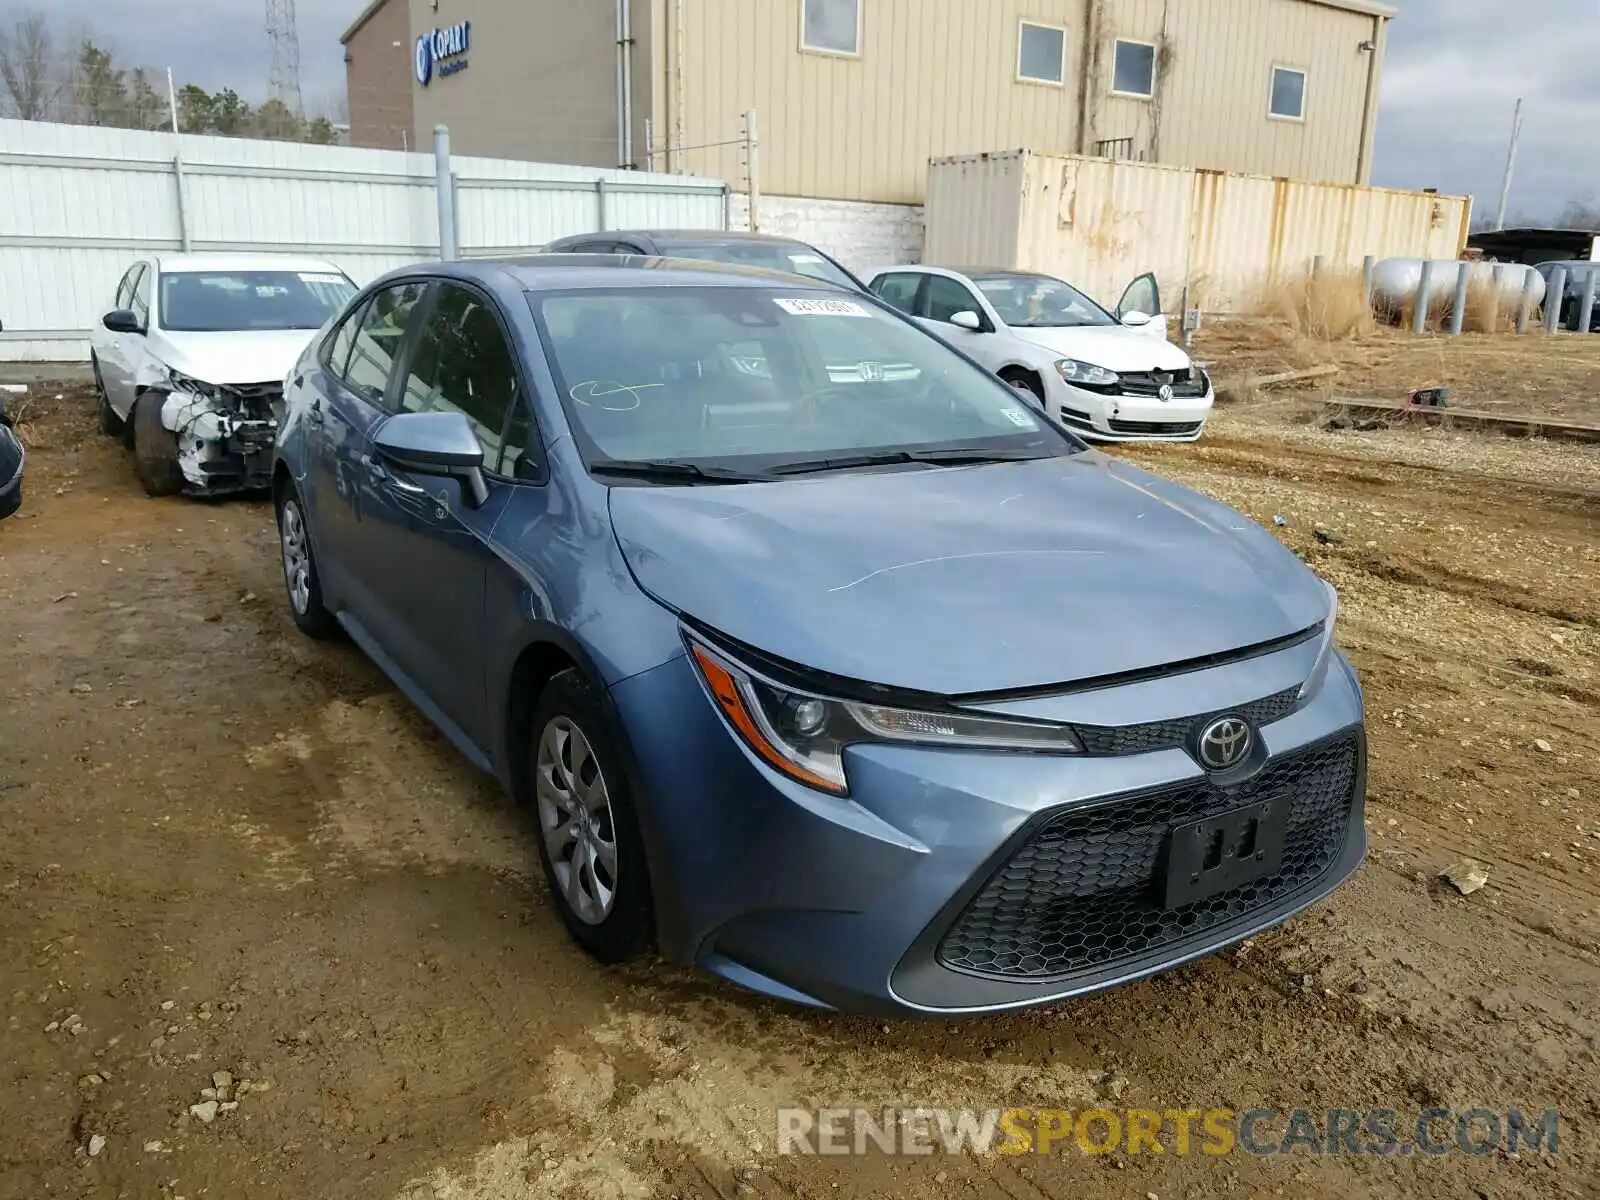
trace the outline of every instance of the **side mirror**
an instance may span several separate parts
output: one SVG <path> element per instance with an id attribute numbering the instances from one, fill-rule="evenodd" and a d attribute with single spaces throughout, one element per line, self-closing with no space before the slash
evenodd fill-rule
<path id="1" fill-rule="evenodd" d="M 114 333 L 133 334 L 143 334 L 144 330 L 138 319 L 132 311 L 123 309 L 110 312 L 104 316 L 103 321 L 105 328 Z"/>
<path id="2" fill-rule="evenodd" d="M 975 332 L 982 332 L 983 322 L 981 318 L 976 312 L 965 310 L 953 314 L 949 319 L 949 323 L 958 327 Z"/>
<path id="3" fill-rule="evenodd" d="M 374 437 L 374 446 L 380 456 L 396 467 L 421 475 L 454 478 L 461 482 L 464 497 L 473 508 L 479 507 L 487 501 L 488 491 L 482 468 L 484 459 L 482 448 L 467 418 L 459 412 L 399 413 L 383 423 Z"/>
<path id="4" fill-rule="evenodd" d="M 1147 326 L 1152 320 L 1152 316 L 1136 310 L 1132 310 L 1121 314 L 1120 321 L 1122 325 L 1135 328 Z"/>

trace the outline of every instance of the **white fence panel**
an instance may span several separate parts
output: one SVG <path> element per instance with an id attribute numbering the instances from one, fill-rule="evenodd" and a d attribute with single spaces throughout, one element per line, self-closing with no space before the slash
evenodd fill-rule
<path id="1" fill-rule="evenodd" d="M 88 331 L 109 306 L 117 281 L 133 260 L 180 251 L 278 253 L 319 256 L 337 264 L 359 282 L 439 253 L 437 170 L 434 155 L 0 120 L 0 361 L 85 360 Z M 527 253 L 560 236 L 613 228 L 726 228 L 729 190 L 720 180 L 469 157 L 451 160 L 459 250 L 464 257 Z"/>

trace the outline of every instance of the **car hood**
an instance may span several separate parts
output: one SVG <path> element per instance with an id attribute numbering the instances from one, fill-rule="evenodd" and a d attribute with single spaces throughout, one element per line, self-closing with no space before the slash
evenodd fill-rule
<path id="1" fill-rule="evenodd" d="M 1010 327 L 1010 332 L 1017 338 L 1068 357 L 1116 371 L 1188 370 L 1190 358 L 1183 349 L 1154 334 L 1123 326 L 1056 328 L 1026 328 Z"/>
<path id="2" fill-rule="evenodd" d="M 1326 616 L 1326 594 L 1317 578 L 1262 528 L 1238 513 L 1097 452 L 1015 464 L 838 475 L 766 484 L 693 487 L 616 487 L 609 494 L 614 532 L 638 583 L 658 601 L 740 641 L 793 663 L 866 682 L 951 696 L 1041 687 L 1148 669 L 1250 646 L 1303 631 Z"/>
<path id="3" fill-rule="evenodd" d="M 214 384 L 251 384 L 283 381 L 318 331 L 314 330 L 266 330 L 245 332 L 206 333 L 164 332 L 152 336 L 157 356 L 169 366 L 195 379 Z"/>

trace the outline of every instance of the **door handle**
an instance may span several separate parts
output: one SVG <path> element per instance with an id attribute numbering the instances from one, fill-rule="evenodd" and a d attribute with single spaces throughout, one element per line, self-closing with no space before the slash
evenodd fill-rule
<path id="1" fill-rule="evenodd" d="M 307 419 L 312 425 L 321 426 L 324 424 L 324 415 L 322 407 L 322 401 L 319 399 L 313 401 L 310 405 L 307 412 Z"/>
<path id="2" fill-rule="evenodd" d="M 367 454 L 360 459 L 361 464 L 366 468 L 370 482 L 375 486 L 384 487 L 393 492 L 409 496 L 423 496 L 427 494 L 424 488 L 396 477 L 378 460 Z"/>

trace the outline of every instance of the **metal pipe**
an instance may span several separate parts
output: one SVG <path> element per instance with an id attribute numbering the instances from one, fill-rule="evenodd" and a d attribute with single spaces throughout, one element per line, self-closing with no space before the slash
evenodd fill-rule
<path id="1" fill-rule="evenodd" d="M 633 123 L 633 55 L 634 43 L 631 24 L 631 12 L 633 0 L 621 0 L 623 53 L 622 100 L 623 146 L 623 164 L 631 170 L 634 166 Z"/>
<path id="2" fill-rule="evenodd" d="M 1319 254 L 1313 256 L 1311 263 L 1311 273 L 1313 279 L 1317 279 L 1322 276 L 1324 268 L 1324 256 Z"/>
<path id="3" fill-rule="evenodd" d="M 448 127 L 442 124 L 434 126 L 435 182 L 438 212 L 440 258 L 444 261 L 455 261 L 459 256 L 457 236 L 454 183 L 450 163 L 450 144 Z"/>
<path id="4" fill-rule="evenodd" d="M 607 231 L 609 226 L 609 219 L 606 181 L 603 176 L 596 179 L 595 183 L 597 202 L 597 230 L 601 232 Z"/>
<path id="5" fill-rule="evenodd" d="M 1424 261 L 1417 293 L 1415 298 L 1412 325 L 1412 334 L 1419 335 L 1426 333 L 1429 304 L 1431 298 L 1434 270 L 1434 262 L 1430 259 Z"/>
<path id="6" fill-rule="evenodd" d="M 1504 173 L 1495 230 L 1504 230 L 1507 218 L 1510 191 L 1512 184 L 1516 157 L 1523 121 L 1523 100 L 1519 97 L 1515 107 L 1512 133 Z"/>
<path id="7" fill-rule="evenodd" d="M 1375 255 L 1364 255 L 1362 266 L 1362 278 L 1363 298 L 1366 309 L 1370 310 L 1372 306 L 1373 286 L 1373 276 L 1376 262 Z"/>
<path id="8" fill-rule="evenodd" d="M 186 179 L 182 157 L 180 153 L 174 155 L 173 162 L 180 247 L 185 254 L 191 251 L 192 245 L 188 219 L 186 200 Z"/>
<path id="9" fill-rule="evenodd" d="M 1468 290 L 1470 278 L 1469 264 L 1461 262 L 1458 267 L 1449 326 L 1449 333 L 1454 336 L 1458 336 L 1462 333 L 1467 304 Z"/>
<path id="10" fill-rule="evenodd" d="M 1489 332 L 1499 332 L 1502 300 L 1506 269 L 1504 263 L 1496 263 L 1492 271 L 1491 297 L 1490 304 Z"/>
<path id="11" fill-rule="evenodd" d="M 1575 320 L 1578 333 L 1589 333 L 1592 327 L 1592 318 L 1598 289 L 1600 289 L 1600 268 L 1590 268 L 1587 274 L 1586 281 Z"/>
<path id="12" fill-rule="evenodd" d="M 673 132 L 668 145 L 677 148 L 675 153 L 669 153 L 669 170 L 681 171 L 684 141 L 684 92 L 683 85 L 684 63 L 684 9 L 683 0 L 673 0 L 673 54 L 674 58 L 672 112 Z"/>
<path id="13" fill-rule="evenodd" d="M 615 98 L 617 119 L 616 132 L 616 161 L 620 166 L 626 162 L 625 146 L 626 140 L 625 84 L 624 79 L 626 70 L 623 25 L 627 0 L 616 0 L 616 29 Z"/>
<path id="14" fill-rule="evenodd" d="M 1360 186 L 1367 186 L 1370 181 L 1376 114 L 1378 109 L 1380 70 L 1386 47 L 1387 18 L 1378 15 L 1374 19 L 1374 34 L 1369 55 L 1369 70 L 1364 99 L 1355 183 Z"/>
<path id="15" fill-rule="evenodd" d="M 1545 333 L 1554 334 L 1559 326 L 1561 311 L 1564 304 L 1568 272 L 1564 266 L 1554 267 L 1546 292 L 1544 307 L 1543 325 Z"/>

